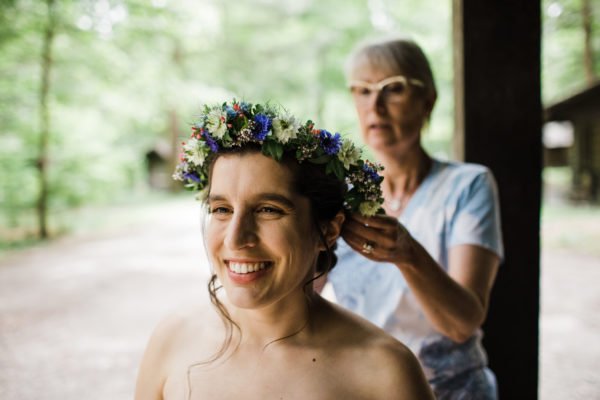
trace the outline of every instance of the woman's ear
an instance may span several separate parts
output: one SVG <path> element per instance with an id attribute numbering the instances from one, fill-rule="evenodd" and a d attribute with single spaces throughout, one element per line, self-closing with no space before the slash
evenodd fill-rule
<path id="1" fill-rule="evenodd" d="M 330 248 L 334 244 L 341 233 L 342 226 L 345 220 L 345 215 L 343 210 L 340 210 L 332 220 L 328 222 L 323 225 L 323 230 L 326 243 Z M 324 248 L 320 250 L 325 250 Z"/>

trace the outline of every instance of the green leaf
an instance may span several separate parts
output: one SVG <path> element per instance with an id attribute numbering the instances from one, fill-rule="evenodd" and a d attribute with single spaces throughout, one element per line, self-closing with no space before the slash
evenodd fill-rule
<path id="1" fill-rule="evenodd" d="M 343 164 L 341 162 L 338 158 L 333 158 L 333 160 L 328 164 L 332 165 L 332 167 L 333 171 L 339 180 L 343 181 L 345 177 Z"/>
<path id="2" fill-rule="evenodd" d="M 309 159 L 310 162 L 316 164 L 323 164 L 328 162 L 330 158 L 330 156 L 326 154 L 315 158 L 313 158 Z"/>
<path id="3" fill-rule="evenodd" d="M 262 149 L 262 153 L 278 161 L 280 161 L 282 157 L 283 153 L 283 146 L 279 143 L 274 141 L 268 140 L 263 143 Z"/>
<path id="4" fill-rule="evenodd" d="M 279 143 L 275 142 L 273 142 L 274 144 L 274 148 L 276 156 L 276 160 L 280 161 L 283 155 L 284 150 L 283 147 L 284 146 Z"/>
<path id="5" fill-rule="evenodd" d="M 333 165 L 331 162 L 328 162 L 326 165 L 326 174 L 330 174 L 333 170 L 332 164 Z"/>

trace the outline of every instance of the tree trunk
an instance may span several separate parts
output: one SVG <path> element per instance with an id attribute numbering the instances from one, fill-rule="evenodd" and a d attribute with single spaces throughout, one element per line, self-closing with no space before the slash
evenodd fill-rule
<path id="1" fill-rule="evenodd" d="M 596 81 L 594 63 L 594 57 L 592 43 L 592 16 L 590 0 L 582 0 L 582 15 L 584 35 L 584 64 L 586 79 L 587 83 L 591 85 Z"/>
<path id="2" fill-rule="evenodd" d="M 169 127 L 170 145 L 171 153 L 168 161 L 167 171 L 169 177 L 174 172 L 179 159 L 179 154 L 181 150 L 180 142 L 179 121 L 178 114 L 175 108 L 173 108 L 168 111 L 169 121 Z M 181 183 L 169 178 L 169 187 L 171 191 L 175 192 L 181 189 Z"/>
<path id="3" fill-rule="evenodd" d="M 50 113 L 48 103 L 48 97 L 50 89 L 50 74 L 52 66 L 52 49 L 55 33 L 56 22 L 54 12 L 55 0 L 46 0 L 47 10 L 47 22 L 44 33 L 41 60 L 41 82 L 39 94 L 39 108 L 40 130 L 39 147 L 37 165 L 38 172 L 39 190 L 37 205 L 38 223 L 38 234 L 40 238 L 44 239 L 48 237 L 47 217 L 48 209 L 48 147 L 50 132 Z"/>

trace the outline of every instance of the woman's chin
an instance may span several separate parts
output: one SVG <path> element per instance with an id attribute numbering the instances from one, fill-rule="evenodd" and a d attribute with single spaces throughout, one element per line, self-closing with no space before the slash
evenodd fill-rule
<path id="1" fill-rule="evenodd" d="M 227 289 L 226 287 L 227 298 L 229 303 L 234 306 L 241 309 L 254 309 L 263 306 L 262 302 L 258 298 L 257 294 L 247 289 L 239 288 L 233 288 Z"/>
<path id="2" fill-rule="evenodd" d="M 418 149 L 419 147 L 419 140 L 418 135 L 414 137 L 407 138 L 387 137 L 376 137 L 370 138 L 367 144 L 372 150 L 381 155 L 385 155 L 387 157 L 402 157 Z"/>
<path id="3" fill-rule="evenodd" d="M 395 137 L 387 135 L 373 135 L 367 139 L 367 145 L 372 149 L 376 151 L 385 151 L 389 148 L 394 146 L 397 142 L 397 139 Z"/>
<path id="4" fill-rule="evenodd" d="M 387 157 L 394 156 L 400 156 L 406 152 L 407 146 L 404 141 L 393 138 L 382 139 L 384 138 L 368 142 L 369 146 L 374 152 Z"/>

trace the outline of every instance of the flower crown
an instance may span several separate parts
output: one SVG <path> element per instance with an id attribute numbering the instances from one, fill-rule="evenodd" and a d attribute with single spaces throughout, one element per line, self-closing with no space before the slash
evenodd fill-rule
<path id="1" fill-rule="evenodd" d="M 315 129 L 312 121 L 301 124 L 295 117 L 268 104 L 264 105 L 239 102 L 234 99 L 230 105 L 226 102 L 221 105 L 205 105 L 198 122 L 193 124 L 191 136 L 187 142 L 182 143 L 183 151 L 173 176 L 175 180 L 183 181 L 187 189 L 199 191 L 198 199 L 206 200 L 208 179 L 208 168 L 215 155 L 223 149 L 239 147 L 249 144 L 259 145 L 263 154 L 280 162 L 284 153 L 295 156 L 299 163 L 306 162 L 324 165 L 325 172 L 350 186 L 344 198 L 344 207 L 348 210 L 367 216 L 372 216 L 383 211 L 381 207 L 383 200 L 380 184 L 383 178 L 377 173 L 384 168 L 361 158 L 362 151 L 349 140 L 341 137 L 339 133 L 332 134 L 324 129 Z"/>

